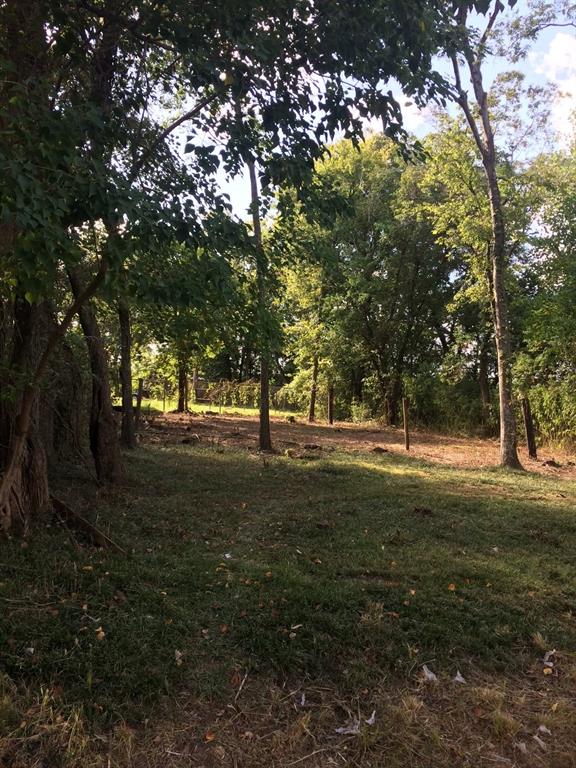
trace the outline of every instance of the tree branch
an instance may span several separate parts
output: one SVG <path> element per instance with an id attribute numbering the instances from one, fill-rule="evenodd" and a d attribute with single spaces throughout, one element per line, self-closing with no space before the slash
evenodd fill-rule
<path id="1" fill-rule="evenodd" d="M 147 149 L 145 149 L 139 159 L 135 162 L 129 175 L 129 183 L 133 182 L 137 177 L 143 167 L 161 143 L 177 128 L 185 122 L 196 116 L 205 107 L 217 97 L 217 92 L 205 97 L 193 108 L 179 117 L 162 130 Z"/>
<path id="2" fill-rule="evenodd" d="M 479 61 L 488 38 L 498 16 L 503 9 L 503 6 L 500 0 L 496 0 L 496 4 L 478 44 L 476 61 Z"/>
<path id="3" fill-rule="evenodd" d="M 451 55 L 454 72 L 456 89 L 458 93 L 458 101 L 463 111 L 472 133 L 475 141 L 480 152 L 484 158 L 486 154 L 486 148 L 478 127 L 476 120 L 470 108 L 467 95 L 462 86 L 460 71 L 456 54 Z"/>

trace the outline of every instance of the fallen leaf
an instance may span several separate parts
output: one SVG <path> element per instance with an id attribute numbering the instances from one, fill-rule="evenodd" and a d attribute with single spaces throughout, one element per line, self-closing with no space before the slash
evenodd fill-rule
<path id="1" fill-rule="evenodd" d="M 182 663 L 183 654 L 181 651 L 177 650 L 174 651 L 175 658 L 175 662 L 177 666 L 181 666 L 183 662 Z"/>
<path id="2" fill-rule="evenodd" d="M 456 587 L 457 588 L 455 583 L 450 583 L 448 586 L 448 590 L 452 591 L 456 591 Z"/>
<path id="3" fill-rule="evenodd" d="M 552 735 L 552 733 L 549 728 L 542 724 L 540 724 L 537 731 L 546 735 Z"/>
<path id="4" fill-rule="evenodd" d="M 205 737 L 205 741 L 208 742 L 214 741 L 216 737 L 215 733 L 209 730 L 209 731 L 206 732 Z"/>
<path id="5" fill-rule="evenodd" d="M 538 735 L 534 735 L 533 738 L 543 751 L 547 751 L 547 747 L 545 743 Z"/>
<path id="6" fill-rule="evenodd" d="M 335 729 L 335 733 L 342 735 L 346 735 L 357 734 L 360 732 L 360 721 L 356 719 L 351 719 L 343 726 Z"/>
<path id="7" fill-rule="evenodd" d="M 438 678 L 435 673 L 434 673 L 430 670 L 426 664 L 425 663 L 422 667 L 422 671 L 424 678 L 427 682 L 438 682 Z"/>
<path id="8" fill-rule="evenodd" d="M 453 682 L 454 682 L 462 684 L 466 684 L 466 680 L 465 679 L 462 675 L 459 670 L 458 670 L 454 678 L 453 677 Z"/>
<path id="9" fill-rule="evenodd" d="M 365 720 L 366 724 L 370 726 L 374 725 L 376 718 L 376 710 L 374 710 L 369 718 Z"/>

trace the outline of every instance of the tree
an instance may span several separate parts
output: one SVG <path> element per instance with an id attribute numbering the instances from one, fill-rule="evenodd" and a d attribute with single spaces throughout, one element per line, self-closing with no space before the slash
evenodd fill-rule
<path id="1" fill-rule="evenodd" d="M 439 354 L 438 338 L 443 324 L 446 304 L 451 294 L 449 277 L 452 265 L 443 244 L 436 242 L 430 222 L 418 214 L 417 198 L 421 195 L 422 168 L 405 163 L 394 143 L 382 136 L 371 136 L 359 151 L 349 142 L 342 142 L 331 148 L 331 156 L 317 166 L 317 182 L 323 190 L 333 189 L 332 214 L 323 214 L 323 203 L 301 205 L 299 217 L 283 230 L 294 252 L 286 280 L 286 298 L 292 308 L 292 336 L 299 373 L 291 387 L 296 391 L 304 380 L 313 392 L 320 376 L 326 396 L 337 381 L 342 395 L 346 388 L 349 407 L 363 399 L 367 408 L 389 423 L 396 424 L 406 379 L 424 371 Z"/>
<path id="2" fill-rule="evenodd" d="M 500 425 L 500 459 L 503 466 L 513 469 L 522 469 L 517 452 L 516 421 L 513 402 L 513 391 L 511 375 L 512 356 L 508 301 L 505 283 L 505 277 L 508 258 L 506 228 L 500 185 L 497 172 L 497 155 L 492 118 L 490 112 L 488 94 L 484 87 L 482 65 L 486 57 L 488 40 L 498 17 L 504 7 L 502 0 L 494 0 L 486 27 L 478 39 L 469 20 L 469 8 L 465 6 L 459 8 L 456 15 L 458 47 L 462 52 L 470 79 L 477 111 L 473 110 L 463 84 L 458 49 L 452 50 L 451 54 L 457 102 L 464 113 L 481 159 L 486 178 L 491 222 L 490 264 L 490 282 L 495 339 L 497 352 Z"/>
<path id="3" fill-rule="evenodd" d="M 330 2 L 290 2 L 207 2 L 199 9 L 184 0 L 163 0 L 153 3 L 113 0 L 7 0 L 0 9 L 0 123 L 2 272 L 5 276 L 15 339 L 26 336 L 24 347 L 31 348 L 41 339 L 34 315 L 20 312 L 22 300 L 39 304 L 51 295 L 49 287 L 61 272 L 82 266 L 83 282 L 70 304 L 58 307 L 60 322 L 18 375 L 14 376 L 0 494 L 1 526 L 10 529 L 13 510 L 25 509 L 31 517 L 47 505 L 22 503 L 27 481 L 22 468 L 39 445 L 30 436 L 39 389 L 56 350 L 75 317 L 106 281 L 113 281 L 137 242 L 156 237 L 196 238 L 213 199 L 213 179 L 219 162 L 231 173 L 237 172 L 248 149 L 257 149 L 263 188 L 286 179 L 301 182 L 336 130 L 358 140 L 362 134 L 362 116 L 382 119 L 391 135 L 402 136 L 400 107 L 380 85 L 395 76 L 418 102 L 446 90 L 442 79 L 431 71 L 432 54 L 445 44 L 451 10 L 441 0 L 371 0 L 349 9 Z M 93 261 L 87 259 L 79 243 L 81 232 L 97 225 L 103 227 L 102 245 Z M 169 139 L 185 123 L 189 126 L 189 162 L 184 169 Z M 168 93 L 187 93 L 192 103 L 175 100 L 180 113 L 167 119 L 153 107 Z M 256 141 L 252 129 L 238 131 L 234 107 L 240 98 L 260 127 Z M 216 135 L 219 151 L 197 138 Z M 45 500 L 46 493 L 27 496 Z"/>

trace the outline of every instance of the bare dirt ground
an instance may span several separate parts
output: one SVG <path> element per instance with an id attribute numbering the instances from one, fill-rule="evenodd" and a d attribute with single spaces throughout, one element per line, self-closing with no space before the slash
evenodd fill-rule
<path id="1" fill-rule="evenodd" d="M 406 455 L 402 428 L 379 427 L 338 422 L 332 426 L 320 423 L 310 424 L 298 418 L 293 424 L 284 419 L 272 419 L 272 437 L 275 449 L 279 453 L 303 451 L 310 448 L 356 452 L 388 452 Z M 149 418 L 142 436 L 142 443 L 190 443 L 227 445 L 257 451 L 258 437 L 258 421 L 256 417 L 239 415 L 218 415 L 210 414 L 168 414 Z M 497 438 L 457 437 L 414 429 L 410 434 L 410 456 L 431 462 L 458 468 L 483 468 L 497 465 L 499 461 L 499 446 Z M 529 471 L 566 478 L 576 477 L 576 456 L 560 449 L 540 448 L 537 461 L 529 459 L 525 447 L 521 445 L 519 451 L 522 464 Z"/>

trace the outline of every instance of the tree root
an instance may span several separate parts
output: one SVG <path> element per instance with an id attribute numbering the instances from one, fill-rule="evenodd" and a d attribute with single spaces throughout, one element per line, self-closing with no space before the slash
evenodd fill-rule
<path id="1" fill-rule="evenodd" d="M 55 496 L 51 495 L 51 500 L 55 513 L 66 523 L 76 527 L 88 535 L 95 545 L 106 549 L 110 549 L 120 554 L 127 555 L 127 552 L 109 537 L 97 528 L 77 512 L 69 507 L 63 502 Z"/>

